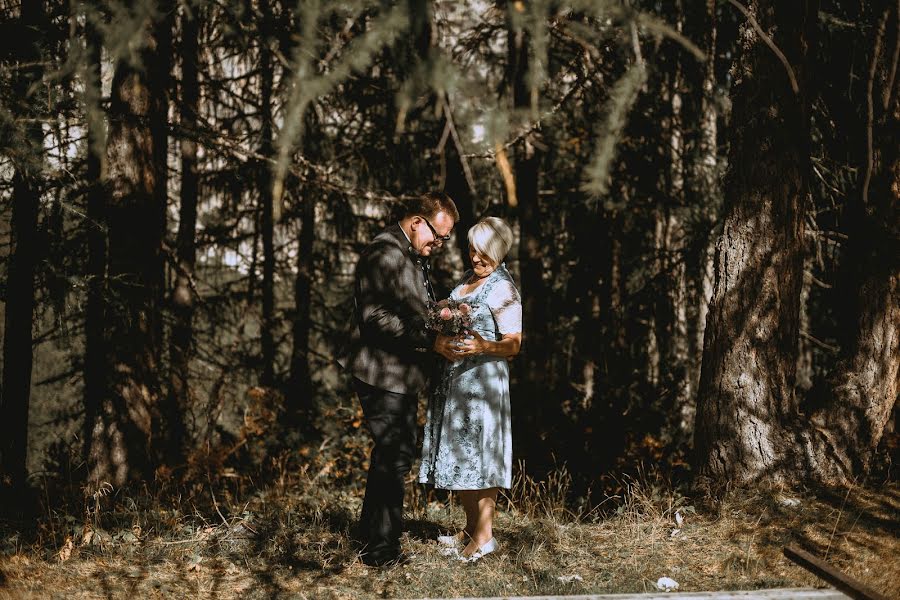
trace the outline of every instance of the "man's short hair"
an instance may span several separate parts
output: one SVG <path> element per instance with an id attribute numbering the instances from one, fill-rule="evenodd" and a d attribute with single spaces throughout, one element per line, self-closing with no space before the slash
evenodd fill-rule
<path id="1" fill-rule="evenodd" d="M 455 223 L 459 221 L 459 213 L 455 204 L 448 194 L 443 192 L 433 191 L 425 193 L 418 197 L 404 203 L 402 218 L 413 216 L 422 216 L 430 220 L 434 218 L 439 212 L 443 211 L 452 217 Z"/>

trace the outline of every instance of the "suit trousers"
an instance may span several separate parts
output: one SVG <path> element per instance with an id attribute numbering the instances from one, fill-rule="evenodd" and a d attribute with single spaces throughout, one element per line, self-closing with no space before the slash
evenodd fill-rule
<path id="1" fill-rule="evenodd" d="M 400 553 L 400 537 L 403 527 L 403 509 L 405 490 L 405 479 L 411 468 L 415 452 L 418 396 L 391 392 L 374 387 L 354 377 L 353 387 L 360 400 L 366 421 L 374 442 L 371 453 L 364 500 L 358 530 L 360 539 L 365 545 L 362 560 L 368 564 L 378 564 L 397 558 Z"/>

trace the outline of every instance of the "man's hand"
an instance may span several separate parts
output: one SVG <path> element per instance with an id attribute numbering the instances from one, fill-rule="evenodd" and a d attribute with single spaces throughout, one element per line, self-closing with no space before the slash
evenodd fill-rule
<path id="1" fill-rule="evenodd" d="M 434 343 L 433 350 L 449 361 L 456 362 L 460 358 L 456 351 L 458 339 L 457 338 L 446 336 L 439 334 L 436 338 Z"/>

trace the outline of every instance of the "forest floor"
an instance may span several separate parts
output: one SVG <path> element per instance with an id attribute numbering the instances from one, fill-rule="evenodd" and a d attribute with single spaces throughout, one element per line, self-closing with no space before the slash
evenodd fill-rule
<path id="1" fill-rule="evenodd" d="M 402 544 L 413 559 L 408 564 L 383 570 L 364 567 L 349 536 L 362 499 L 357 487 L 339 486 L 324 468 L 313 474 L 308 470 L 277 480 L 260 492 L 238 486 L 213 496 L 210 486 L 198 486 L 195 497 L 147 498 L 102 490 L 87 497 L 81 518 L 75 511 L 52 511 L 30 530 L 17 532 L 6 522 L 0 529 L 0 598 L 156 598 L 163 597 L 356 599 L 654 592 L 657 579 L 664 576 L 677 580 L 681 591 L 698 591 L 823 586 L 823 582 L 785 559 L 781 551 L 786 544 L 802 546 L 889 597 L 897 597 L 900 580 L 900 485 L 891 483 L 872 489 L 860 487 L 838 490 L 731 490 L 715 501 L 687 498 L 656 476 L 627 480 L 623 493 L 590 514 L 573 515 L 558 501 L 566 483 L 564 474 L 541 485 L 520 477 L 516 489 L 501 502 L 495 530 L 501 550 L 474 564 L 459 563 L 442 556 L 434 538 L 461 525 L 463 516 L 457 504 L 422 495 L 419 487 L 409 500 L 408 529 Z"/>

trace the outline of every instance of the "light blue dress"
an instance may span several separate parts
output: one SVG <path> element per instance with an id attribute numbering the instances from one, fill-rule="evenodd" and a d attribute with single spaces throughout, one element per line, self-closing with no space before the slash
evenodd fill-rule
<path id="1" fill-rule="evenodd" d="M 508 362 L 504 358 L 476 355 L 452 363 L 447 361 L 441 377 L 431 395 L 427 411 L 419 481 L 441 489 L 456 490 L 477 490 L 495 487 L 509 489 L 511 484 L 512 449 Z M 452 299 L 466 302 L 473 306 L 473 327 L 485 340 L 498 341 L 505 334 L 521 332 L 522 311 L 519 293 L 505 265 L 501 263 L 481 286 L 469 294 L 461 295 L 461 289 L 472 274 L 469 270 L 451 294 Z"/>

